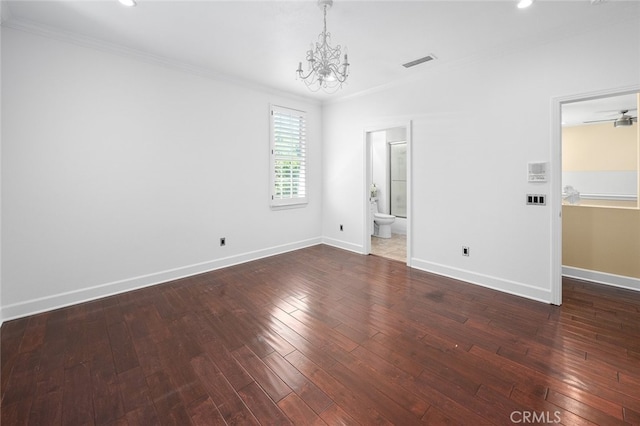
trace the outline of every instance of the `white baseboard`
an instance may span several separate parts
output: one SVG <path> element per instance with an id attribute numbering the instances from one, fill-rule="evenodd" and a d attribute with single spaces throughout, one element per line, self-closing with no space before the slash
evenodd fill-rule
<path id="1" fill-rule="evenodd" d="M 562 275 L 568 277 L 603 284 L 638 291 L 640 291 L 640 279 L 638 278 L 623 276 L 602 272 L 589 270 L 562 265 Z"/>
<path id="2" fill-rule="evenodd" d="M 537 287 L 527 284 L 465 270 L 414 258 L 411 258 L 411 267 L 428 272 L 496 290 L 549 304 L 551 303 L 551 290 Z"/>
<path id="3" fill-rule="evenodd" d="M 344 241 L 326 237 L 322 238 L 322 243 L 328 245 L 345 250 L 353 252 L 360 254 L 364 254 L 364 249 L 362 245 L 355 244 Z"/>
<path id="4" fill-rule="evenodd" d="M 5 321 L 31 315 L 85 302 L 171 281 L 263 258 L 311 246 L 321 244 L 322 240 L 320 237 L 268 248 L 227 257 L 150 274 L 107 283 L 91 287 L 30 300 L 1 307 L 0 312 L 0 324 Z"/>

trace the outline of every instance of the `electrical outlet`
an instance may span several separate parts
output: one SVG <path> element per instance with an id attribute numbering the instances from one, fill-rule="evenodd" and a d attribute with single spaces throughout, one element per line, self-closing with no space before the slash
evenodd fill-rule
<path id="1" fill-rule="evenodd" d="M 227 238 L 223 237 L 221 238 L 220 239 L 220 246 L 225 246 L 226 244 L 226 239 Z"/>
<path id="2" fill-rule="evenodd" d="M 470 254 L 470 248 L 465 246 L 463 246 L 462 249 L 462 255 L 468 257 Z"/>
<path id="3" fill-rule="evenodd" d="M 340 231 L 341 231 L 345 230 L 343 229 L 343 225 L 341 223 L 339 226 Z"/>

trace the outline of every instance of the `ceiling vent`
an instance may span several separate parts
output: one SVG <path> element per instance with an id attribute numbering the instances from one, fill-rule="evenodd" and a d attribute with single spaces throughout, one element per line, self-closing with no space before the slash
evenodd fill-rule
<path id="1" fill-rule="evenodd" d="M 435 59 L 437 58 L 433 55 L 431 54 L 421 58 L 406 63 L 402 65 L 406 68 L 409 68 Z"/>

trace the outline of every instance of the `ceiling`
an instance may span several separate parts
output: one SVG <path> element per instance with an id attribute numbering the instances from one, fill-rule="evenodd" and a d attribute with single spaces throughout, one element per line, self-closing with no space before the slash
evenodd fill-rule
<path id="1" fill-rule="evenodd" d="M 42 30 L 51 35 L 82 40 L 86 43 L 142 55 L 248 85 L 281 91 L 322 101 L 354 95 L 445 70 L 452 66 L 462 66 L 484 58 L 521 50 L 529 47 L 631 19 L 640 20 L 640 1 L 611 1 L 593 3 L 589 0 L 539 0 L 527 9 L 517 9 L 515 0 L 489 1 L 431 1 L 427 0 L 397 1 L 336 0 L 327 17 L 328 31 L 332 33 L 333 43 L 348 46 L 351 66 L 348 84 L 336 94 L 312 93 L 296 78 L 295 71 L 310 43 L 316 40 L 322 28 L 322 14 L 314 0 L 204 1 L 137 0 L 137 7 L 126 8 L 115 0 L 103 1 L 39 1 L 3 1 L 3 26 Z M 433 53 L 437 59 L 406 70 L 401 64 Z"/>
<path id="2" fill-rule="evenodd" d="M 614 120 L 620 117 L 623 111 L 629 111 L 625 114 L 632 117 L 638 117 L 638 105 L 637 94 L 625 94 L 627 95 L 613 96 L 564 104 L 562 107 L 562 122 L 563 126 L 574 126 L 588 124 L 592 124 L 584 122 L 600 122 L 603 120 Z"/>

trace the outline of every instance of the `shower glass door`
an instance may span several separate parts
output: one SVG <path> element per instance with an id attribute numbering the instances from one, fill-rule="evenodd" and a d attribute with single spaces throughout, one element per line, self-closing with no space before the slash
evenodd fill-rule
<path id="1" fill-rule="evenodd" d="M 406 142 L 399 142 L 389 144 L 390 152 L 390 214 L 398 217 L 407 218 L 407 147 Z"/>

